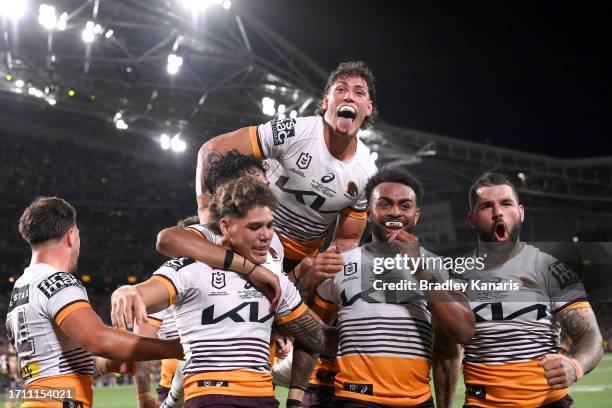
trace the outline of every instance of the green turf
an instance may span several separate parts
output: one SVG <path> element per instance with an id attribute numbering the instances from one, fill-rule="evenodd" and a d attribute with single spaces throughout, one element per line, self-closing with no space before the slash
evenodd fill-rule
<path id="1" fill-rule="evenodd" d="M 607 353 L 604 357 L 596 369 L 579 381 L 579 383 L 571 387 L 570 394 L 575 400 L 574 407 L 604 407 L 612 405 L 612 353 Z M 94 406 L 104 408 L 131 408 L 136 407 L 136 396 L 134 386 L 119 386 L 117 387 L 104 387 L 95 389 L 94 398 Z M 461 378 L 457 388 L 457 393 L 454 400 L 453 408 L 461 408 L 463 401 L 464 388 Z M 276 394 L 283 408 L 286 397 L 287 390 L 279 387 Z M 2 401 L 2 396 L 0 396 L 0 401 Z"/>

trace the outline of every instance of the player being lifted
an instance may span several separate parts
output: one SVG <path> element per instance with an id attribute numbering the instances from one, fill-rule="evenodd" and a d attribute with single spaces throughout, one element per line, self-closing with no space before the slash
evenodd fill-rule
<path id="1" fill-rule="evenodd" d="M 363 62 L 344 62 L 332 73 L 325 86 L 323 98 L 317 110 L 318 116 L 274 120 L 262 125 L 242 128 L 216 137 L 206 142 L 199 151 L 196 178 L 196 191 L 198 203 L 198 212 L 204 214 L 210 198 L 206 193 L 205 179 L 211 164 L 228 151 L 237 149 L 240 153 L 270 160 L 267 175 L 271 188 L 280 202 L 274 213 L 275 226 L 285 249 L 285 271 L 290 272 L 307 255 L 315 256 L 329 228 L 337 223 L 334 240 L 340 251 L 357 246 L 366 223 L 364 189 L 367 180 L 375 171 L 375 166 L 370 157 L 370 151 L 357 137 L 357 132 L 368 127 L 376 116 L 376 94 L 373 75 Z M 203 214 L 200 221 L 206 222 Z"/>
<path id="2" fill-rule="evenodd" d="M 400 251 L 410 257 L 433 260 L 435 256 L 421 247 L 418 238 L 412 234 L 420 214 L 418 206 L 423 192 L 421 184 L 412 176 L 400 168 L 384 168 L 369 180 L 365 190 L 369 205 L 368 218 L 372 226 L 372 243 L 344 253 L 343 272 L 321 283 L 317 288 L 313 310 L 326 321 L 338 320 L 340 340 L 337 357 L 339 371 L 335 378 L 335 400 L 332 406 L 353 408 L 410 406 L 422 408 L 434 408 L 430 386 L 429 373 L 433 363 L 434 382 L 438 407 L 451 407 L 460 359 L 460 348 L 456 343 L 466 343 L 473 334 L 474 319 L 464 295 L 458 292 L 430 291 L 423 293 L 382 290 L 374 282 L 378 280 L 392 283 L 406 280 L 436 282 L 448 280 L 448 272 L 444 269 L 420 269 L 416 271 L 387 270 L 377 274 L 373 267 L 377 258 L 394 258 Z M 287 407 L 299 407 L 302 399 L 301 392 L 313 367 L 313 356 L 303 352 L 297 344 L 294 353 L 292 381 Z M 426 265 L 442 266 L 440 262 L 426 262 Z"/>
<path id="3" fill-rule="evenodd" d="M 104 325 L 91 307 L 85 288 L 73 274 L 76 270 L 80 247 L 80 237 L 76 222 L 76 211 L 68 202 L 56 197 L 39 197 L 25 210 L 19 222 L 19 231 L 32 250 L 31 264 L 15 283 L 9 304 L 6 325 L 10 340 L 17 353 L 22 377 L 27 391 L 33 392 L 38 389 L 57 389 L 58 400 L 37 400 L 26 402 L 21 406 L 25 408 L 50 407 L 91 407 L 93 398 L 93 377 L 117 368 L 119 364 L 112 361 L 140 361 L 167 358 L 182 358 L 183 352 L 179 342 L 145 338 L 113 329 Z"/>
<path id="4" fill-rule="evenodd" d="M 568 407 L 573 403 L 567 388 L 596 366 L 603 354 L 602 341 L 593 312 L 586 298 L 583 286 L 575 272 L 548 254 L 519 240 L 525 209 L 520 205 L 517 190 L 506 175 L 487 173 L 479 177 L 471 187 L 469 197 L 470 202 L 469 223 L 477 233 L 479 245 L 476 255 L 486 259 L 484 270 L 471 270 L 464 273 L 462 279 L 492 283 L 516 282 L 519 290 L 479 290 L 470 286 L 467 292 L 477 322 L 473 339 L 465 345 L 464 376 L 466 387 L 466 401 L 464 407 L 536 407 L 559 408 Z M 574 343 L 568 354 L 560 354 L 557 321 Z"/>
<path id="5" fill-rule="evenodd" d="M 227 248 L 222 259 L 223 269 L 215 269 L 206 264 L 185 259 L 178 259 L 159 269 L 150 280 L 115 294 L 113 304 L 113 320 L 122 322 L 132 318 L 135 301 L 142 302 L 150 313 L 172 305 L 179 334 L 186 352 L 186 365 L 184 371 L 185 407 L 190 408 L 222 404 L 233 407 L 277 407 L 269 370 L 269 345 L 273 322 L 307 349 L 334 353 L 337 337 L 337 330 L 319 324 L 302 302 L 295 288 L 284 275 L 280 275 L 282 294 L 277 311 L 269 313 L 270 302 L 238 274 L 231 271 L 237 269 L 236 263 L 255 266 L 266 262 L 273 233 L 273 210 L 278 202 L 268 187 L 248 177 L 243 177 L 219 187 L 214 196 L 210 210 L 214 221 L 209 225 L 223 236 L 223 245 Z"/>

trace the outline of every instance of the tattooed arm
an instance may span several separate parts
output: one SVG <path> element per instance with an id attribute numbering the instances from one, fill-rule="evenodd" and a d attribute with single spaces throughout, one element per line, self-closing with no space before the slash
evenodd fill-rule
<path id="1" fill-rule="evenodd" d="M 567 387 L 593 369 L 601 360 L 603 353 L 603 341 L 593 312 L 590 307 L 567 309 L 556 315 L 564 331 L 572 339 L 572 347 L 566 355 L 545 355 L 539 363 L 544 367 L 546 379 L 553 389 L 561 389 Z"/>
<path id="2" fill-rule="evenodd" d="M 198 215 L 202 223 L 207 222 L 208 217 L 207 212 L 210 200 L 205 182 L 210 166 L 224 154 L 235 149 L 240 153 L 246 155 L 255 155 L 250 141 L 248 128 L 242 128 L 237 130 L 215 137 L 202 145 L 198 153 L 195 185 L 198 207 Z"/>

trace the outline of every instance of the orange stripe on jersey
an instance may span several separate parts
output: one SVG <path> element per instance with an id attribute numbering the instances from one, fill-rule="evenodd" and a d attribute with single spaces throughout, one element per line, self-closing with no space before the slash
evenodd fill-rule
<path id="1" fill-rule="evenodd" d="M 527 362 L 500 364 L 474 364 L 470 363 L 464 365 L 464 378 L 466 386 L 466 405 L 475 405 L 486 408 L 501 407 L 539 407 L 561 399 L 568 393 L 568 389 L 554 390 L 548 384 L 542 367 L 538 366 L 538 360 L 532 360 Z M 475 394 L 484 396 L 484 398 L 476 398 Z M 475 386 L 470 393 L 470 385 Z"/>
<path id="2" fill-rule="evenodd" d="M 280 317 L 275 318 L 275 323 L 279 324 L 283 324 L 293 320 L 297 318 L 303 314 L 308 311 L 308 307 L 302 302 L 300 302 L 300 304 L 288 314 Z"/>
<path id="3" fill-rule="evenodd" d="M 161 360 L 160 385 L 166 388 L 171 388 L 173 378 L 176 372 L 179 363 L 179 359 L 165 359 Z"/>
<path id="4" fill-rule="evenodd" d="M 333 312 L 337 312 L 339 309 L 338 305 L 337 305 L 322 298 L 317 294 L 315 294 L 314 301 L 315 304 L 322 309 L 326 311 Z"/>
<path id="5" fill-rule="evenodd" d="M 325 237 L 319 239 L 314 241 L 310 241 L 305 243 L 301 243 L 297 241 L 290 237 L 281 234 L 277 234 L 283 246 L 285 258 L 296 260 L 300 260 L 308 256 L 316 256 L 318 250 L 324 241 Z"/>
<path id="6" fill-rule="evenodd" d="M 429 359 L 379 356 L 354 355 L 337 358 L 339 371 L 335 379 L 335 392 L 336 396 L 368 401 L 386 405 L 417 405 L 426 401 L 431 398 L 431 394 L 429 373 L 431 364 Z M 358 386 L 354 392 L 344 388 L 350 388 L 350 384 L 372 384 L 372 395 L 362 394 Z"/>
<path id="7" fill-rule="evenodd" d="M 254 153 L 254 156 L 258 159 L 265 159 L 265 158 L 262 153 L 259 143 L 259 139 L 257 131 L 257 126 L 248 127 L 250 141 L 252 149 Z"/>
<path id="8" fill-rule="evenodd" d="M 63 389 L 70 390 L 70 398 L 79 401 L 83 402 L 85 408 L 91 408 L 93 401 L 93 376 L 76 374 L 61 375 L 46 377 L 32 382 L 25 387 L 26 391 L 38 389 Z M 25 402 L 20 406 L 23 408 L 63 408 L 63 399 L 55 401 L 45 399 Z"/>
<path id="9" fill-rule="evenodd" d="M 183 380 L 185 401 L 201 395 L 223 395 L 253 397 L 275 397 L 272 382 L 272 376 L 268 373 L 257 372 L 249 370 L 233 370 L 231 371 L 226 371 L 204 372 L 191 375 L 186 375 Z"/>
<path id="10" fill-rule="evenodd" d="M 66 305 L 59 310 L 54 319 L 57 326 L 60 326 L 63 321 L 68 315 L 77 310 L 84 308 L 91 308 L 91 305 L 87 301 L 83 300 L 77 300 L 72 302 L 71 302 Z"/>
<path id="11" fill-rule="evenodd" d="M 171 305 L 175 302 L 176 298 L 177 292 L 176 288 L 173 282 L 168 278 L 162 275 L 155 275 L 150 278 L 150 279 L 158 282 L 162 284 L 168 290 L 169 296 L 169 305 Z"/>
<path id="12" fill-rule="evenodd" d="M 159 328 L 161 326 L 162 322 L 162 320 L 155 317 L 148 315 L 150 316 L 147 316 L 148 321 L 146 322 L 149 324 Z"/>
<path id="13" fill-rule="evenodd" d="M 334 382 L 333 378 L 339 372 L 335 359 L 319 358 L 317 361 L 312 373 L 308 382 L 310 384 L 327 386 L 330 387 L 334 387 Z"/>
<path id="14" fill-rule="evenodd" d="M 590 302 L 581 300 L 582 301 L 577 301 L 569 303 L 554 312 L 555 315 L 560 313 L 564 311 L 579 308 L 591 308 Z"/>
<path id="15" fill-rule="evenodd" d="M 367 217 L 367 212 L 365 211 L 357 211 L 353 209 L 350 207 L 346 207 L 340 211 L 348 217 L 356 219 L 366 219 Z"/>

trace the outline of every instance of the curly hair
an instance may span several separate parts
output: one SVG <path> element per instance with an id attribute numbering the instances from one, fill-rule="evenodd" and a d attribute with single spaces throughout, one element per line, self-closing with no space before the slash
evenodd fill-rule
<path id="1" fill-rule="evenodd" d="M 61 198 L 55 197 L 38 197 L 24 210 L 19 222 L 19 231 L 24 240 L 32 246 L 38 244 L 63 237 L 68 231 L 68 230 L 76 225 L 76 211 L 73 206 Z"/>
<path id="2" fill-rule="evenodd" d="M 424 195 L 424 189 L 421 183 L 414 175 L 400 167 L 393 166 L 389 167 L 384 167 L 381 169 L 368 180 L 365 189 L 365 194 L 369 205 L 373 190 L 379 185 L 386 182 L 402 184 L 412 188 L 416 197 L 416 204 L 419 205 Z"/>
<path id="3" fill-rule="evenodd" d="M 204 181 L 207 189 L 210 194 L 214 194 L 217 188 L 225 183 L 238 177 L 246 175 L 248 171 L 255 168 L 261 170 L 265 175 L 266 171 L 264 162 L 251 155 L 243 155 L 234 149 L 224 155 L 212 164 Z"/>
<path id="4" fill-rule="evenodd" d="M 363 61 L 350 61 L 340 63 L 338 67 L 331 73 L 324 88 L 322 97 L 315 111 L 315 115 L 324 116 L 326 110 L 323 106 L 323 99 L 328 93 L 330 89 L 338 80 L 353 77 L 361 77 L 366 83 L 370 100 L 372 103 L 372 113 L 364 118 L 364 120 L 360 128 L 364 130 L 371 126 L 375 121 L 378 114 L 378 110 L 376 100 L 375 78 L 372 72 Z"/>
<path id="5" fill-rule="evenodd" d="M 209 226 L 215 233 L 221 234 L 219 223 L 221 219 L 225 217 L 234 218 L 244 218 L 250 210 L 258 206 L 263 206 L 268 207 L 273 210 L 278 207 L 278 200 L 270 188 L 266 185 L 260 182 L 254 180 L 248 176 L 244 176 L 220 186 L 214 194 L 209 209 L 211 216 L 211 222 Z"/>

